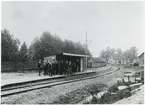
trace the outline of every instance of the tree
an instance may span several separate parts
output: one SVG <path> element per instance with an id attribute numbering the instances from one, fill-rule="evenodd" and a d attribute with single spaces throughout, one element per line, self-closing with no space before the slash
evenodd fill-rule
<path id="1" fill-rule="evenodd" d="M 113 56 L 114 56 L 115 52 L 115 49 L 112 48 L 112 49 L 109 47 L 107 47 L 106 50 L 102 50 L 100 56 L 101 57 L 107 61 L 107 63 L 109 59 Z"/>
<path id="2" fill-rule="evenodd" d="M 133 62 L 137 57 L 138 53 L 138 49 L 136 47 L 132 47 L 128 49 L 127 49 L 124 53 L 125 58 L 131 62 Z"/>
<path id="3" fill-rule="evenodd" d="M 105 50 L 102 50 L 100 54 L 100 57 L 106 59 L 105 54 Z"/>
<path id="4" fill-rule="evenodd" d="M 116 48 L 116 55 L 120 60 L 124 59 L 122 50 L 120 49 L 122 48 L 118 48 L 117 50 Z"/>
<path id="5" fill-rule="evenodd" d="M 27 61 L 28 59 L 27 46 L 25 42 L 26 41 L 24 41 L 21 47 L 20 52 L 20 59 L 23 61 Z"/>
<path id="6" fill-rule="evenodd" d="M 28 55 L 30 60 L 34 60 L 35 61 L 41 59 L 43 59 L 41 48 L 42 47 L 41 42 L 39 37 L 36 37 L 31 44 L 28 50 Z"/>
<path id="7" fill-rule="evenodd" d="M 68 40 L 62 41 L 56 34 L 55 36 L 48 32 L 43 32 L 41 36 L 39 38 L 37 37 L 30 46 L 28 51 L 30 59 L 32 60 L 36 60 L 43 59 L 44 57 L 53 55 L 58 54 L 63 52 L 67 53 L 82 54 L 86 54 L 86 50 L 88 55 L 91 55 L 90 51 L 88 50 L 90 49 L 86 49 L 85 46 L 80 43 L 77 43 L 70 40 Z"/>
<path id="8" fill-rule="evenodd" d="M 2 48 L 2 56 L 1 54 L 2 58 L 2 61 L 14 61 L 18 60 L 19 49 L 20 41 L 16 38 L 13 37 L 13 35 L 11 35 L 9 31 L 5 29 L 1 31 L 2 36 L 1 40 Z"/>
<path id="9" fill-rule="evenodd" d="M 122 52 L 121 48 L 116 49 L 116 50 L 112 48 L 112 49 L 109 47 L 107 47 L 106 50 L 102 50 L 100 54 L 100 57 L 104 58 L 104 60 L 105 58 L 107 62 L 108 60 L 108 59 L 112 57 L 114 60 L 114 58 L 118 60 L 120 60 L 125 59 L 131 61 L 129 62 L 134 62 L 132 61 L 136 59 L 138 54 L 137 51 L 138 51 L 136 47 L 132 47 L 123 52 Z"/>

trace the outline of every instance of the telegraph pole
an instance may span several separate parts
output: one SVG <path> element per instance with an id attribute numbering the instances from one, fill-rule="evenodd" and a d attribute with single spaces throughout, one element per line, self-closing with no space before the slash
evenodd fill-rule
<path id="1" fill-rule="evenodd" d="M 86 71 L 87 69 L 87 51 L 88 47 L 87 40 L 87 29 L 86 32 Z"/>
<path id="2" fill-rule="evenodd" d="M 88 45 L 90 44 L 91 44 L 92 41 L 87 39 L 87 29 L 86 31 L 86 71 L 87 69 L 87 53 Z M 89 40 L 89 44 L 88 43 Z"/>

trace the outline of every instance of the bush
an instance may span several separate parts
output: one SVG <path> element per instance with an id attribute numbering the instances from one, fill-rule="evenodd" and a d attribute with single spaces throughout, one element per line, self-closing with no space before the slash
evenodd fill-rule
<path id="1" fill-rule="evenodd" d="M 131 92 L 129 90 L 125 90 L 121 93 L 123 94 L 123 98 L 130 97 L 131 96 Z"/>
<path id="2" fill-rule="evenodd" d="M 104 97 L 101 97 L 101 99 L 99 103 L 100 104 L 111 104 L 121 99 L 116 95 L 118 94 L 116 94 L 107 93 L 102 96 Z"/>
<path id="3" fill-rule="evenodd" d="M 86 90 L 90 93 L 94 93 L 92 94 L 96 93 L 95 94 L 99 92 L 98 87 L 98 85 L 93 85 L 89 86 L 90 87 Z"/>
<path id="4" fill-rule="evenodd" d="M 88 96 L 92 93 L 93 94 L 95 94 L 99 92 L 104 88 L 107 86 L 103 84 L 89 84 L 91 85 L 86 85 L 86 86 L 80 89 L 77 89 L 68 93 L 64 95 L 59 96 L 58 99 L 57 99 L 52 103 L 55 104 L 74 104 L 79 102 L 83 100 L 84 99 L 86 99 L 84 98 Z M 94 101 L 96 99 L 93 99 L 93 103 Z"/>
<path id="5" fill-rule="evenodd" d="M 94 96 L 93 96 L 91 101 L 90 104 L 96 104 L 97 102 L 97 98 Z"/>
<path id="6" fill-rule="evenodd" d="M 118 92 L 117 93 L 117 97 L 120 99 L 126 98 L 130 96 L 131 96 L 131 92 L 128 90 L 123 90 Z"/>
<path id="7" fill-rule="evenodd" d="M 96 103 L 94 104 L 111 104 L 117 101 L 127 97 L 131 96 L 131 92 L 128 90 L 123 90 L 121 91 L 117 91 L 116 94 L 113 94 L 109 93 L 109 92 L 104 94 L 100 99 L 96 100 L 95 100 L 92 102 L 90 103 L 92 104 Z"/>
<path id="8" fill-rule="evenodd" d="M 119 91 L 118 86 L 116 85 L 112 85 L 114 86 L 109 87 L 108 91 L 111 92 L 115 92 Z"/>

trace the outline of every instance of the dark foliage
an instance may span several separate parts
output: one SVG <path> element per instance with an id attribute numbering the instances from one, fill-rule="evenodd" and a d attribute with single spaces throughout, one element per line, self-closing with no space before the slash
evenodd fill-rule
<path id="1" fill-rule="evenodd" d="M 115 92 L 119 91 L 118 86 L 116 85 L 112 85 L 114 86 L 109 87 L 108 91 L 111 92 Z"/>
<path id="2" fill-rule="evenodd" d="M 88 85 L 80 89 L 75 90 L 59 97 L 58 99 L 53 102 L 53 104 L 73 104 L 77 103 L 81 101 L 86 97 L 90 95 L 91 95 L 92 91 L 95 95 L 96 93 L 94 92 L 98 92 L 97 93 L 101 91 L 105 88 L 106 88 L 106 85 L 102 84 L 94 84 L 92 85 Z M 92 99 L 96 100 L 95 97 Z"/>
<path id="3" fill-rule="evenodd" d="M 87 54 L 91 55 L 90 51 L 89 50 L 85 48 L 85 46 L 78 42 L 78 43 L 73 42 L 70 40 L 66 40 L 62 41 L 59 37 L 55 35 L 55 36 L 48 32 L 45 32 L 38 38 L 39 37 L 35 38 L 35 39 L 31 45 L 30 45 L 28 53 L 30 58 L 32 59 L 30 60 L 36 60 L 43 59 L 44 57 L 53 55 L 64 52 L 65 53 L 81 54 L 85 55 L 87 51 Z"/>
<path id="4" fill-rule="evenodd" d="M 94 100 L 91 100 L 91 104 L 111 104 L 115 102 L 124 98 L 126 98 L 130 96 L 131 96 L 131 92 L 127 89 L 126 90 L 118 91 L 117 90 L 116 94 L 112 94 L 109 92 L 105 93 L 101 98 L 93 101 Z"/>
<path id="5" fill-rule="evenodd" d="M 5 29 L 1 31 L 1 36 L 2 34 L 1 39 L 1 49 L 2 49 L 1 53 L 2 61 L 17 61 L 19 58 L 19 49 L 20 41 L 16 38 L 12 37 L 14 36 L 10 34 L 8 30 Z"/>
<path id="6" fill-rule="evenodd" d="M 43 34 L 39 37 L 35 38 L 33 42 L 31 44 L 29 48 L 27 48 L 27 46 L 25 42 L 20 46 L 20 42 L 18 39 L 13 37 L 14 36 L 10 34 L 8 30 L 5 29 L 1 31 L 2 37 L 1 36 L 2 50 L 2 61 L 26 61 L 31 60 L 36 61 L 40 59 L 43 59 L 44 57 L 60 53 L 64 52 L 66 53 L 83 54 L 83 55 L 87 53 L 89 55 L 91 55 L 90 51 L 87 49 L 86 49 L 85 45 L 84 45 L 79 42 L 77 42 L 77 43 L 70 40 L 66 40 L 62 41 L 57 35 L 52 35 L 51 33 L 47 32 L 43 32 Z M 20 51 L 19 48 L 19 46 L 20 47 Z"/>

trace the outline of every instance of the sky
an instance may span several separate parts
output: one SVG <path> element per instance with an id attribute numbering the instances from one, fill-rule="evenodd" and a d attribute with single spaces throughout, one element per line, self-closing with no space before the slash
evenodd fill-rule
<path id="1" fill-rule="evenodd" d="M 92 41 L 88 46 L 89 49 L 94 57 L 99 56 L 101 51 L 102 50 L 109 46 L 111 48 L 121 48 L 123 51 L 135 45 L 138 49 L 140 55 L 144 51 L 145 19 L 145 2 L 143 1 L 85 1 L 42 1 L 2 1 L 2 29 L 8 29 L 12 35 L 18 38 L 21 42 L 25 41 L 29 47 L 31 43 L 37 36 L 43 35 L 42 34 L 45 30 L 53 34 L 57 34 L 62 40 L 67 39 L 76 42 L 80 41 L 81 43 L 85 43 L 86 37 L 86 29 L 87 31 L 87 38 Z"/>

